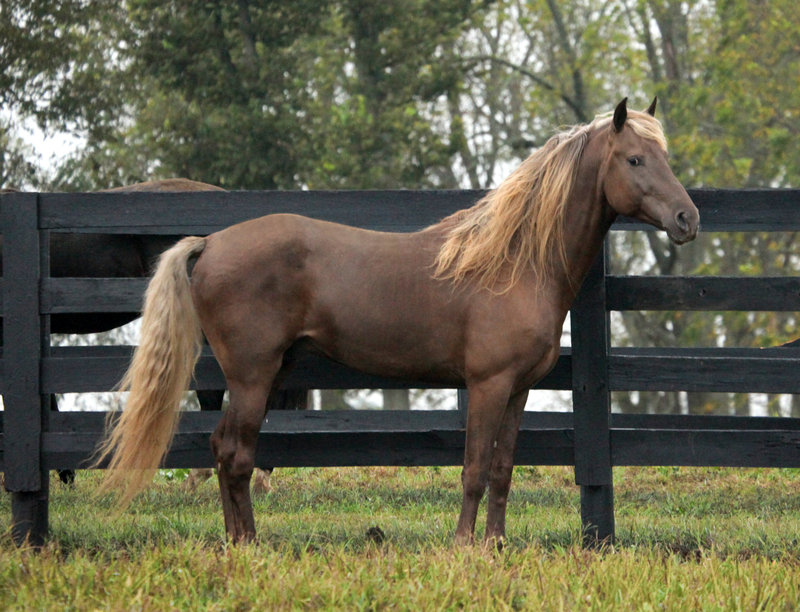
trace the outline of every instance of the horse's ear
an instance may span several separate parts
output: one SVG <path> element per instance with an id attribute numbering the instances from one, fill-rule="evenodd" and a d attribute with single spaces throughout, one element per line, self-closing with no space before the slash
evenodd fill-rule
<path id="1" fill-rule="evenodd" d="M 646 110 L 647 113 L 652 116 L 655 116 L 655 113 L 658 99 L 656 95 L 650 105 Z"/>
<path id="2" fill-rule="evenodd" d="M 615 131 L 617 132 L 621 131 L 623 127 L 627 117 L 627 96 L 618 104 L 614 112 L 613 119 L 613 123 Z"/>

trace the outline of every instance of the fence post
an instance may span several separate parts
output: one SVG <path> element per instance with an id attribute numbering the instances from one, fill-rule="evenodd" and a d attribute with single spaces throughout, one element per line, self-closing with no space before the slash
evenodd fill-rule
<path id="1" fill-rule="evenodd" d="M 605 281 L 606 255 L 605 247 L 590 269 L 571 311 L 572 368 L 575 474 L 576 484 L 581 486 L 581 514 L 584 545 L 593 547 L 605 542 L 614 542 L 614 511 L 609 422 L 610 414 L 610 401 L 608 384 L 609 316 L 606 310 Z"/>
<path id="2" fill-rule="evenodd" d="M 12 495 L 12 536 L 17 544 L 29 543 L 35 546 L 42 545 L 47 534 L 49 480 L 47 471 L 43 469 L 41 440 L 46 408 L 41 392 L 40 367 L 42 344 L 42 322 L 39 305 L 39 290 L 41 274 L 40 237 L 38 226 L 38 194 L 15 193 L 2 196 L 3 263 L 3 352 L 5 386 L 4 391 L 4 426 L 5 486 Z"/>

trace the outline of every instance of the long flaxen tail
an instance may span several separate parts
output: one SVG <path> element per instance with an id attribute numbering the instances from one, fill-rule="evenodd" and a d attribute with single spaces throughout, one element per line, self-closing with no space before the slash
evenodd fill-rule
<path id="1" fill-rule="evenodd" d="M 191 257 L 202 252 L 206 243 L 205 238 L 189 236 L 162 254 L 145 296 L 140 343 L 135 352 L 130 366 L 120 384 L 120 390 L 130 392 L 126 406 L 97 451 L 94 465 L 98 466 L 108 460 L 108 467 L 101 491 L 119 490 L 119 505 L 124 508 L 135 495 L 148 485 L 167 451 L 177 428 L 181 398 L 188 387 L 201 349 L 202 333 L 191 297 L 187 263 Z"/>

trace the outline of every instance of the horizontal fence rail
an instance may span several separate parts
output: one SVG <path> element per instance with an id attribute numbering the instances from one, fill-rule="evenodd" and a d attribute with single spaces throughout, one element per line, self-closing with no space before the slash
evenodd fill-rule
<path id="1" fill-rule="evenodd" d="M 0 289 L 4 326 L 4 343 L 0 369 L 0 385 L 6 408 L 0 415 L 0 468 L 6 472 L 6 487 L 19 495 L 19 517 L 28 517 L 28 534 L 46 521 L 46 469 L 83 467 L 102 435 L 104 413 L 50 413 L 47 398 L 56 393 L 112 390 L 128 365 L 131 346 L 50 347 L 48 320 L 69 313 L 138 313 L 147 281 L 140 278 L 58 278 L 49 276 L 49 238 L 55 233 L 145 234 L 175 236 L 210 233 L 237 222 L 275 212 L 289 212 L 381 231 L 415 231 L 475 202 L 483 191 L 389 191 L 281 192 L 243 192 L 43 194 L 8 194 L 1 196 L 4 276 Z M 612 465 L 704 465 L 800 467 L 800 419 L 609 414 L 610 391 L 675 391 L 800 393 L 800 347 L 762 349 L 624 348 L 610 345 L 608 318 L 610 311 L 640 310 L 745 311 L 800 311 L 800 280 L 796 277 L 639 277 L 607 274 L 605 259 L 600 259 L 586 282 L 572 312 L 573 348 L 565 347 L 555 368 L 536 388 L 573 391 L 573 413 L 528 412 L 523 420 L 516 460 L 518 464 L 576 466 L 576 480 L 582 487 L 584 525 L 603 523 L 597 534 L 613 533 L 613 508 L 610 495 Z M 271 412 L 259 436 L 258 463 L 275 466 L 382 465 L 458 465 L 464 456 L 464 410 L 399 412 L 367 411 Z M 800 190 L 691 190 L 705 232 L 800 231 Z M 285 379 L 285 388 L 427 388 L 431 382 L 388 379 L 357 372 L 317 356 L 304 356 Z M 185 413 L 165 465 L 175 467 L 212 467 L 208 438 L 219 417 L 212 413 Z M 194 389 L 221 389 L 225 381 L 212 354 L 206 349 L 197 365 Z M 649 226 L 620 217 L 612 231 L 655 230 Z"/>

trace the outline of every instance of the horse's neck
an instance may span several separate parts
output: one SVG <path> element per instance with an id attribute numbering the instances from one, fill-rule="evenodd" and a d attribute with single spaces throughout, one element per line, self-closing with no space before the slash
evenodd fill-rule
<path id="1" fill-rule="evenodd" d="M 579 173 L 572 191 L 565 214 L 564 237 L 566 261 L 566 267 L 559 265 L 554 278 L 564 299 L 564 308 L 568 309 L 590 268 L 601 250 L 605 236 L 617 215 L 606 203 L 599 180 L 599 162 L 593 157 L 583 161 L 586 165 Z"/>

